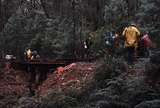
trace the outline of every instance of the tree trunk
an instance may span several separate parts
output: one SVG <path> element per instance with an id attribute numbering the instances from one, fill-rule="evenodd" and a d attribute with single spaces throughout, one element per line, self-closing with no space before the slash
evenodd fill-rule
<path id="1" fill-rule="evenodd" d="M 40 0 L 42 6 L 44 11 L 47 18 L 51 18 L 50 17 L 47 11 L 46 4 L 44 0 Z"/>
<path id="2" fill-rule="evenodd" d="M 138 0 L 125 0 L 127 4 L 128 10 L 128 18 L 131 18 L 135 16 L 138 6 Z"/>

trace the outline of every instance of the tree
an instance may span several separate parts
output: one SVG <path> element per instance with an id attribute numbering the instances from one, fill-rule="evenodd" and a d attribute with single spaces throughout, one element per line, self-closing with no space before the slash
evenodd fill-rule
<path id="1" fill-rule="evenodd" d="M 120 28 L 121 30 L 121 26 L 125 24 L 122 23 L 128 20 L 127 16 L 128 18 L 127 14 L 128 16 L 127 10 L 127 6 L 125 1 L 123 0 L 118 0 L 120 1 L 114 0 L 108 0 L 107 2 L 106 0 L 105 8 L 105 12 L 104 17 L 105 21 L 105 25 L 107 25 L 107 29 L 110 30 L 116 31 Z"/>
<path id="2" fill-rule="evenodd" d="M 127 4 L 127 8 L 128 12 L 127 11 L 128 15 L 128 18 L 132 17 L 131 18 L 133 17 L 134 18 L 135 15 L 137 11 L 139 2 L 137 1 L 139 0 L 125 0 L 126 4 Z M 133 19 L 132 19 L 132 20 L 133 20 Z"/>
<path id="3" fill-rule="evenodd" d="M 160 23 L 160 9 L 159 4 L 160 6 L 160 1 L 158 0 L 141 0 L 140 2 L 140 6 L 138 12 L 136 13 L 137 21 L 140 23 L 142 31 L 149 31 L 150 34 L 156 43 L 158 44 L 159 42 L 160 25 L 159 21 Z"/>
<path id="4" fill-rule="evenodd" d="M 0 31 L 2 31 L 2 30 L 10 17 L 16 12 L 18 7 L 19 7 L 20 3 L 19 5 L 19 0 L 0 0 Z"/>

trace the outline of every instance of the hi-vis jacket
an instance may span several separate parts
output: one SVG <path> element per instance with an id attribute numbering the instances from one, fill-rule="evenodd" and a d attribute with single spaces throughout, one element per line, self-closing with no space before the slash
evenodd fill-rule
<path id="1" fill-rule="evenodd" d="M 27 59 L 31 59 L 32 55 L 32 52 L 29 48 L 27 51 Z"/>
<path id="2" fill-rule="evenodd" d="M 136 27 L 132 26 L 128 26 L 130 27 L 126 27 L 124 30 L 122 35 L 125 36 L 125 47 L 137 47 L 138 43 L 138 39 L 140 35 L 140 32 Z"/>

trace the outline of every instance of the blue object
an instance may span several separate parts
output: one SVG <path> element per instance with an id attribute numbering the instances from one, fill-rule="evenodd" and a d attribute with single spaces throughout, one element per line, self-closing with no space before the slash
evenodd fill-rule
<path id="1" fill-rule="evenodd" d="M 108 46 L 112 46 L 114 42 L 114 36 L 112 32 L 107 32 L 104 34 L 105 44 Z"/>

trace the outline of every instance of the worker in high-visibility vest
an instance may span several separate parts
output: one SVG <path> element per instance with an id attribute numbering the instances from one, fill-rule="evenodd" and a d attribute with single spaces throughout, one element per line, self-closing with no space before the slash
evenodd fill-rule
<path id="1" fill-rule="evenodd" d="M 136 53 L 137 48 L 138 44 L 138 41 L 140 36 L 140 32 L 134 23 L 132 23 L 127 27 L 125 28 L 122 34 L 124 36 L 125 40 L 125 46 L 127 53 L 127 60 L 128 64 L 133 64 Z"/>
<path id="2" fill-rule="evenodd" d="M 31 60 L 32 54 L 31 48 L 30 50 L 29 48 L 26 52 L 26 58 L 27 60 Z"/>

